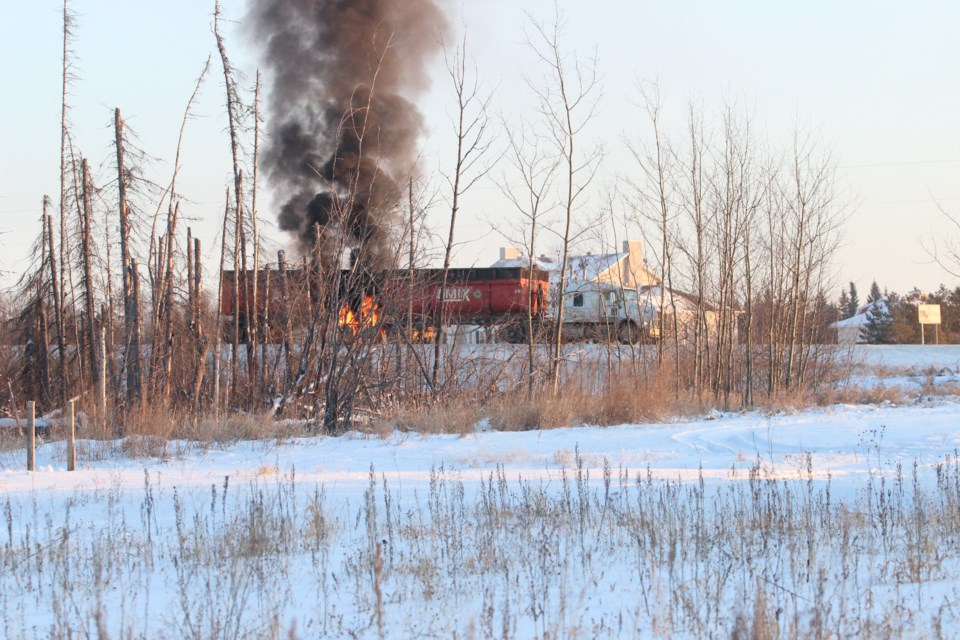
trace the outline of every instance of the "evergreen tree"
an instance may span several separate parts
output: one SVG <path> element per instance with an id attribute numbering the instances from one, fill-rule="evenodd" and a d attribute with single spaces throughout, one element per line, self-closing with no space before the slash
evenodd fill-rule
<path id="1" fill-rule="evenodd" d="M 860 305 L 857 290 L 855 283 L 851 281 L 849 284 L 848 305 L 849 303 L 847 317 L 851 317 L 855 315 L 857 310 Z"/>
<path id="2" fill-rule="evenodd" d="M 874 280 L 871 286 L 870 292 L 867 299 L 867 303 L 872 303 L 884 298 L 876 281 Z"/>
<path id="3" fill-rule="evenodd" d="M 892 321 L 889 337 L 894 344 L 919 344 L 920 340 L 919 326 L 917 322 L 917 314 L 916 305 L 911 303 L 908 299 L 902 297 L 895 292 L 886 293 L 884 300 Z"/>
<path id="4" fill-rule="evenodd" d="M 837 319 L 844 319 L 849 317 L 848 311 L 850 306 L 849 301 L 849 296 L 847 290 L 843 290 L 840 296 L 838 304 L 838 313 L 841 317 Z"/>
<path id="5" fill-rule="evenodd" d="M 865 343 L 877 345 L 882 344 L 891 344 L 894 342 L 893 337 L 893 329 L 894 319 L 889 310 L 884 300 L 881 299 L 874 302 L 869 309 L 867 313 L 866 321 L 860 331 L 860 340 Z"/>
<path id="6" fill-rule="evenodd" d="M 836 330 L 831 326 L 835 321 L 840 320 L 838 308 L 836 304 L 827 301 L 824 291 L 822 289 L 817 291 L 813 316 L 817 324 L 814 340 L 818 343 L 823 344 L 834 342 L 836 335 Z"/>

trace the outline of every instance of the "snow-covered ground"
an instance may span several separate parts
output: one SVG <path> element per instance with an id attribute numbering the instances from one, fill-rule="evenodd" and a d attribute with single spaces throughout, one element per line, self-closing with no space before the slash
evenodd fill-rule
<path id="1" fill-rule="evenodd" d="M 87 637 L 297 637 L 727 637 L 738 630 L 765 628 L 785 637 L 954 636 L 960 633 L 960 399 L 935 393 L 938 380 L 952 381 L 960 365 L 960 347 L 857 348 L 855 357 L 901 378 L 939 372 L 921 395 L 902 405 L 842 406 L 780 414 L 714 414 L 683 422 L 518 432 L 477 431 L 466 436 L 395 433 L 384 438 L 355 434 L 207 447 L 170 441 L 155 458 L 130 458 L 122 442 L 80 442 L 80 470 L 65 472 L 63 442 L 41 444 L 35 474 L 23 471 L 23 450 L 0 453 L 0 621 L 6 638 Z"/>
<path id="2" fill-rule="evenodd" d="M 857 345 L 852 348 L 853 359 L 870 365 L 915 372 L 921 372 L 931 369 L 941 370 L 945 369 L 954 372 L 960 371 L 960 345 Z"/>
<path id="3" fill-rule="evenodd" d="M 606 462 L 666 480 L 731 477 L 731 468 L 744 473 L 758 462 L 779 477 L 795 477 L 811 458 L 816 477 L 843 478 L 855 483 L 873 470 L 916 459 L 928 466 L 960 446 L 960 403 L 947 399 L 931 399 L 906 406 L 841 406 L 783 414 L 712 414 L 692 421 L 658 424 L 565 428 L 540 431 L 506 432 L 478 431 L 467 436 L 395 433 L 385 438 L 351 432 L 341 437 L 298 438 L 286 441 L 246 442 L 212 449 L 177 441 L 166 444 L 164 460 L 125 457 L 119 443 L 80 442 L 80 470 L 69 473 L 64 470 L 65 450 L 62 442 L 52 442 L 37 448 L 37 473 L 23 471 L 23 450 L 0 455 L 0 488 L 5 496 L 22 492 L 74 491 L 113 485 L 142 488 L 145 471 L 165 485 L 207 487 L 228 477 L 239 479 L 296 471 L 297 482 L 325 484 L 336 495 L 365 490 L 371 467 L 397 486 L 416 487 L 429 480 L 431 470 L 443 466 L 465 481 L 478 481 L 500 466 L 512 478 L 556 480 L 564 466 L 571 467 L 576 450 L 595 476 Z"/>

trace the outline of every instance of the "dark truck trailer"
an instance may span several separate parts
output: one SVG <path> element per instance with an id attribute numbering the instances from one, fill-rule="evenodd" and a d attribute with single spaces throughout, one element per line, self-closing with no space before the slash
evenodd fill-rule
<path id="1" fill-rule="evenodd" d="M 442 287 L 443 269 L 394 270 L 371 275 L 345 269 L 339 273 L 336 300 L 350 310 L 350 318 L 366 314 L 368 308 L 376 308 L 377 322 L 388 334 L 405 329 L 412 320 L 415 332 L 422 337 L 431 334 L 436 328 L 443 288 L 443 314 L 445 324 L 501 326 L 504 340 L 521 343 L 526 337 L 528 314 L 538 328 L 546 312 L 550 286 L 547 272 L 522 268 L 456 268 L 448 270 L 446 287 Z M 232 336 L 235 300 L 238 307 L 241 342 L 246 340 L 247 313 L 256 313 L 261 326 L 266 318 L 275 332 L 291 317 L 293 329 L 310 318 L 303 311 L 311 298 L 316 299 L 323 287 L 332 288 L 329 279 L 314 275 L 307 279 L 304 269 L 291 269 L 285 275 L 286 296 L 282 296 L 279 270 L 261 270 L 258 276 L 258 292 L 254 302 L 252 272 L 241 272 L 237 275 L 239 296 L 235 295 L 234 272 L 225 270 L 222 275 L 221 314 L 225 331 Z M 269 294 L 266 286 L 269 277 Z"/>
<path id="2" fill-rule="evenodd" d="M 537 333 L 547 312 L 550 282 L 547 272 L 537 269 L 532 272 L 524 268 L 457 268 L 448 270 L 446 287 L 442 287 L 443 269 L 422 269 L 416 271 L 416 278 L 407 280 L 398 297 L 400 301 L 407 300 L 411 303 L 414 328 L 427 336 L 435 326 L 441 303 L 441 289 L 444 322 L 448 325 L 498 326 L 498 335 L 507 342 L 518 343 L 526 340 L 529 317 L 533 320 L 534 329 Z"/>
<path id="3" fill-rule="evenodd" d="M 253 294 L 254 270 L 241 271 L 221 270 L 220 293 L 220 314 L 222 335 L 226 341 L 232 342 L 235 328 L 239 331 L 239 343 L 248 343 L 249 322 L 247 318 L 255 314 L 258 327 L 262 329 L 267 322 L 271 329 L 266 335 L 268 344 L 280 342 L 279 334 L 287 325 L 289 319 L 294 327 L 305 323 L 309 314 L 311 296 L 304 268 L 286 269 L 281 276 L 280 270 L 267 268 L 258 270 L 256 300 Z M 237 321 L 235 325 L 235 304 Z"/>
<path id="4" fill-rule="evenodd" d="M 444 314 L 446 318 L 461 320 L 463 324 L 488 324 L 492 321 L 519 316 L 527 317 L 529 309 L 535 317 L 545 312 L 549 283 L 546 272 L 535 271 L 531 279 L 529 269 L 515 268 L 457 268 L 448 270 L 446 287 L 443 293 Z M 420 269 L 415 272 L 416 278 L 407 280 L 405 288 L 408 292 L 412 286 L 414 312 L 421 315 L 433 315 L 438 311 L 441 296 L 443 269 Z"/>

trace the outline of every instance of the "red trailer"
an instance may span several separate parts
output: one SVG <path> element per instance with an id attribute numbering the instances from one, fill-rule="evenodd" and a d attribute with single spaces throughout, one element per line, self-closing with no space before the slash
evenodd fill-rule
<path id="1" fill-rule="evenodd" d="M 462 325 L 500 326 L 500 335 L 508 342 L 521 342 L 525 340 L 528 327 L 527 317 L 532 317 L 535 328 L 539 327 L 546 311 L 549 292 L 549 279 L 546 271 L 518 268 L 460 268 L 448 270 L 446 286 L 442 285 L 443 269 L 424 269 L 415 271 L 412 286 L 408 275 L 406 288 L 401 288 L 397 300 L 410 300 L 415 328 L 428 334 L 435 326 L 441 304 L 441 290 L 444 323 Z"/>
<path id="2" fill-rule="evenodd" d="M 472 268 L 468 269 L 452 269 L 448 271 L 446 287 L 443 292 L 443 309 L 446 318 L 459 320 L 465 324 L 491 324 L 515 317 L 526 317 L 529 309 L 535 317 L 545 311 L 549 283 L 546 272 L 536 271 L 531 278 L 529 270 L 518 268 Z M 422 269 L 415 272 L 413 295 L 414 312 L 423 315 L 435 315 L 440 305 L 443 269 Z"/>
<path id="3" fill-rule="evenodd" d="M 545 313 L 549 296 L 549 280 L 547 272 L 538 269 L 510 268 L 456 268 L 447 270 L 447 286 L 443 287 L 443 269 L 397 270 L 371 275 L 347 271 L 340 272 L 337 299 L 341 301 L 340 322 L 357 328 L 362 325 L 378 325 L 388 332 L 405 329 L 412 321 L 415 335 L 430 336 L 436 328 L 442 297 L 443 315 L 445 324 L 501 326 L 504 339 L 513 342 L 524 341 L 530 315 L 538 327 Z M 303 322 L 302 312 L 298 314 L 295 307 L 303 307 L 310 298 L 317 296 L 322 286 L 329 286 L 329 281 L 322 278 L 312 285 L 302 269 L 286 270 L 283 279 L 277 270 L 261 270 L 258 276 L 258 291 L 254 303 L 252 287 L 252 272 L 237 274 L 237 289 L 232 271 L 223 271 L 222 282 L 221 311 L 226 332 L 232 332 L 236 303 L 241 339 L 245 340 L 248 314 L 256 313 L 260 327 L 266 321 L 276 329 L 280 320 L 299 316 Z"/>

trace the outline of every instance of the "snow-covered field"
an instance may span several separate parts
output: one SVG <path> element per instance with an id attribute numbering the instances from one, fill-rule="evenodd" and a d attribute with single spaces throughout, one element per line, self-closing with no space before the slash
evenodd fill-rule
<path id="1" fill-rule="evenodd" d="M 960 365 L 960 348 L 857 348 L 858 375 L 874 364 L 902 385 L 923 377 L 926 391 L 900 405 L 840 406 L 782 414 L 713 414 L 685 422 L 520 432 L 477 431 L 466 436 L 395 433 L 385 438 L 353 434 L 211 447 L 169 442 L 158 459 L 130 458 L 120 442 L 81 442 L 79 471 L 65 472 L 63 443 L 45 443 L 37 451 L 38 472 L 24 472 L 23 450 L 0 453 L 0 621 L 6 638 L 515 637 L 727 637 L 735 633 L 796 637 L 957 637 L 960 625 L 960 399 L 935 393 L 939 382 L 952 382 Z"/>
<path id="2" fill-rule="evenodd" d="M 931 369 L 941 370 L 946 369 L 956 372 L 960 369 L 960 345 L 939 345 L 935 346 L 905 345 L 858 345 L 853 347 L 852 355 L 855 361 L 862 362 L 868 365 L 879 366 L 887 368 L 904 370 L 918 373 Z"/>

